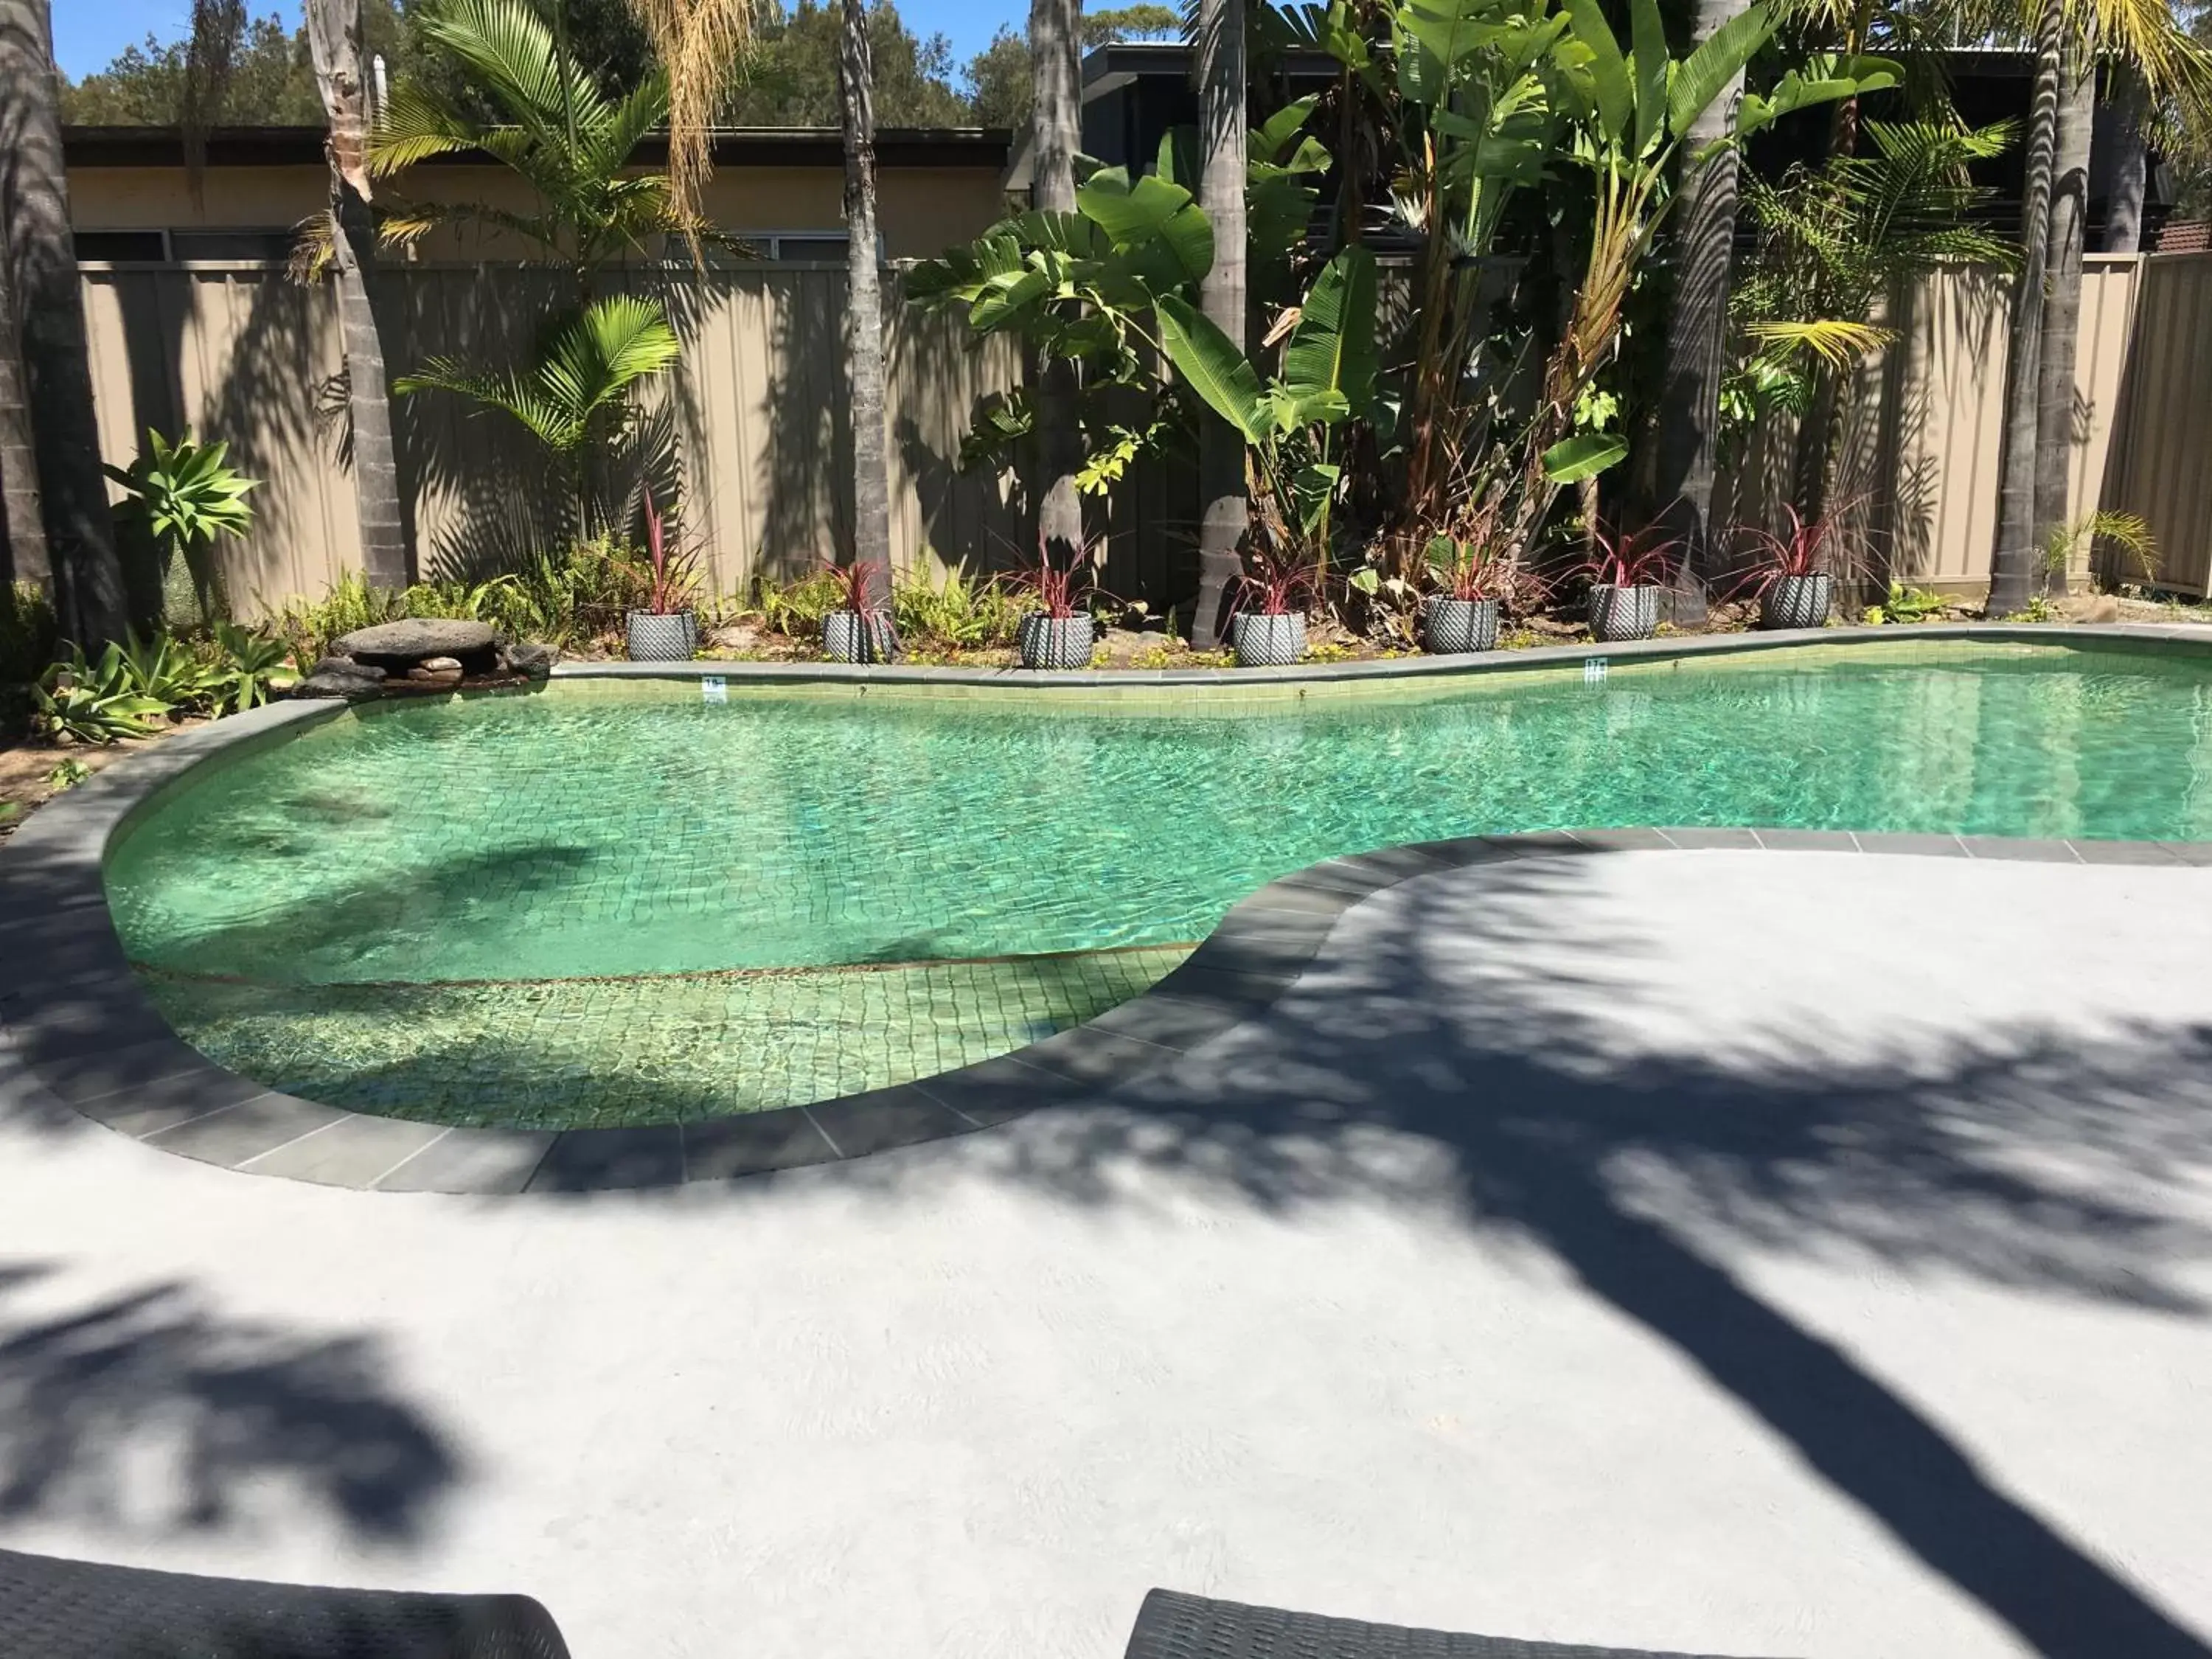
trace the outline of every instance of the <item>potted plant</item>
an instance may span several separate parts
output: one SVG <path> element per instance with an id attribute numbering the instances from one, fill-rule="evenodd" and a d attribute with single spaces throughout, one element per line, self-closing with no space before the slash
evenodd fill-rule
<path id="1" fill-rule="evenodd" d="M 1095 619 L 1082 600 L 1091 579 L 1089 557 L 1079 556 L 1070 568 L 1055 567 L 1042 536 L 1036 564 L 1017 574 L 1014 582 L 1034 595 L 1036 608 L 1022 616 L 1017 629 L 1017 643 L 1021 666 L 1033 670 L 1073 670 L 1089 666 L 1096 641 Z"/>
<path id="2" fill-rule="evenodd" d="M 1746 581 L 1759 602 L 1761 628 L 1771 629 L 1817 629 L 1825 625 L 1832 604 L 1833 580 L 1828 564 L 1828 547 L 1836 529 L 1833 511 L 1807 524 L 1792 504 L 1784 506 L 1790 521 L 1786 533 L 1746 527 L 1755 549 L 1755 562 Z"/>
<path id="3" fill-rule="evenodd" d="M 1636 531 L 1591 532 L 1595 552 L 1582 568 L 1591 581 L 1587 623 L 1593 638 L 1604 643 L 1649 639 L 1656 632 L 1662 592 L 1672 576 L 1681 544 L 1679 539 L 1661 539 L 1655 526 Z"/>
<path id="4" fill-rule="evenodd" d="M 835 585 L 840 603 L 823 617 L 823 642 L 825 655 L 832 661 L 854 664 L 888 663 L 896 655 L 897 641 L 894 619 L 889 609 L 872 602 L 876 567 L 857 561 L 845 564 L 826 560 L 821 568 Z"/>
<path id="5" fill-rule="evenodd" d="M 696 617 L 690 602 L 697 583 L 688 556 L 668 545 L 663 520 L 649 489 L 643 498 L 651 578 L 643 606 L 626 612 L 627 654 L 632 661 L 689 661 L 697 648 Z"/>
<path id="6" fill-rule="evenodd" d="M 1247 569 L 1238 579 L 1237 594 L 1231 619 L 1231 640 L 1237 666 L 1286 666 L 1297 663 L 1305 653 L 1305 611 L 1315 592 L 1314 572 L 1304 560 L 1256 548 L 1247 556 Z"/>
<path id="7" fill-rule="evenodd" d="M 1423 645 L 1431 653 L 1449 654 L 1488 651 L 1497 647 L 1502 599 L 1513 578 L 1497 556 L 1495 544 L 1480 525 L 1468 537 L 1443 532 L 1429 538 L 1423 557 L 1437 590 L 1425 598 L 1420 611 Z"/>

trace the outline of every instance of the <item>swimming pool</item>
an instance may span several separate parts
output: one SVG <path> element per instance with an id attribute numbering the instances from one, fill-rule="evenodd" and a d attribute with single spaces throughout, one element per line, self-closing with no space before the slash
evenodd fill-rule
<path id="1" fill-rule="evenodd" d="M 1232 683 L 1236 701 L 1157 691 L 1069 695 L 733 684 L 713 702 L 694 681 L 557 681 L 540 693 L 386 704 L 346 714 L 189 774 L 143 810 L 109 850 L 106 885 L 125 945 L 170 1021 L 210 1058 L 276 1088 L 358 1109 L 466 1123 L 653 1122 L 794 1103 L 951 1069 L 1082 1020 L 1158 980 L 1241 897 L 1269 879 L 1335 854 L 1470 833 L 1643 824 L 1790 826 L 2080 838 L 2212 839 L 2212 680 L 2197 661 L 2131 652 L 1930 641 L 1616 664 L 1601 682 L 1556 671 L 1265 695 Z"/>

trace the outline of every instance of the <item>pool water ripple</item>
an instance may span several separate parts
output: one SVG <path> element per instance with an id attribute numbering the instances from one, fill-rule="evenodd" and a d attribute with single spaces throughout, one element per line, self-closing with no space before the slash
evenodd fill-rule
<path id="1" fill-rule="evenodd" d="M 724 704 L 682 683 L 396 705 L 346 715 L 188 779 L 147 811 L 109 854 L 108 891 L 125 944 L 187 1038 L 247 1074 L 341 1103 L 464 1121 L 627 1121 L 787 1103 L 940 1070 L 1095 1012 L 1160 975 L 1237 900 L 1268 880 L 1328 856 L 1416 840 L 1565 827 L 1738 824 L 2083 838 L 2212 839 L 2212 696 L 2192 661 L 2043 647 L 1931 647 L 1620 668 L 1595 687 L 1566 676 L 1213 710 L 1109 714 L 1015 699 L 828 696 L 733 685 Z M 1121 968 L 1027 1006 L 980 967 L 943 980 L 946 963 L 1135 947 Z M 816 991 L 773 1006 L 712 976 L 758 968 L 809 969 Z M 618 995 L 560 982 L 663 975 Z M 625 1057 L 592 1085 L 593 1043 Z M 915 1042 L 966 1023 L 976 1041 Z M 864 976 L 836 969 L 894 963 L 921 966 Z"/>

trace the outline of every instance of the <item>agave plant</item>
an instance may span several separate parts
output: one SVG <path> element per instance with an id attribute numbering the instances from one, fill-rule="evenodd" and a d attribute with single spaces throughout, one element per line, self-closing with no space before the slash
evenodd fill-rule
<path id="1" fill-rule="evenodd" d="M 72 644 L 64 656 L 51 665 L 32 688 L 37 723 L 46 737 L 98 746 L 153 734 L 173 709 L 172 705 L 144 692 L 121 647 L 111 642 L 96 659 L 88 659 L 80 647 Z"/>
<path id="2" fill-rule="evenodd" d="M 118 515 L 143 521 L 160 552 L 164 611 L 176 620 L 192 609 L 204 617 L 221 610 L 220 586 L 206 562 L 206 552 L 218 538 L 242 537 L 252 525 L 252 507 L 247 497 L 259 484 L 228 465 L 227 442 L 198 443 L 188 428 L 173 443 L 149 428 L 146 450 L 128 470 L 108 466 L 103 470 L 127 495 Z"/>
<path id="3" fill-rule="evenodd" d="M 284 640 L 228 622 L 216 622 L 213 631 L 222 658 L 215 668 L 220 713 L 240 714 L 269 702 L 277 693 L 290 690 L 301 678 L 289 646 Z"/>
<path id="4" fill-rule="evenodd" d="M 434 357 L 393 384 L 401 394 L 438 390 L 466 398 L 484 408 L 505 411 L 551 452 L 566 475 L 574 503 L 576 532 L 580 539 L 590 537 L 595 519 L 586 448 L 611 441 L 631 421 L 633 392 L 641 382 L 668 369 L 680 356 L 681 343 L 658 301 L 634 295 L 596 299 L 550 337 L 537 362 L 523 371 L 487 371 L 452 357 Z"/>
<path id="5" fill-rule="evenodd" d="M 130 683 L 144 697 L 173 711 L 202 712 L 216 705 L 221 678 L 220 671 L 179 637 L 163 629 L 143 637 L 133 631 L 121 647 L 122 666 Z"/>

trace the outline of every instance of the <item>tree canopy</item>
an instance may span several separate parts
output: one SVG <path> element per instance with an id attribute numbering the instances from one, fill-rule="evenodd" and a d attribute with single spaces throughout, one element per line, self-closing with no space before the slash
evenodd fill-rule
<path id="1" fill-rule="evenodd" d="M 1030 98 L 1028 45 L 1019 31 L 1002 27 L 987 48 L 960 66 L 944 34 L 916 35 L 891 0 L 874 0 L 870 25 L 877 117 L 884 126 L 1022 126 L 1028 119 Z M 773 5 L 758 27 L 757 42 L 730 86 L 720 120 L 735 126 L 836 125 L 838 15 L 836 5 L 797 0 L 789 9 Z M 290 31 L 274 12 L 251 18 L 234 54 L 227 82 L 211 105 L 210 125 L 319 125 L 322 119 L 304 28 Z M 166 41 L 150 35 L 77 84 L 64 83 L 64 119 L 81 125 L 167 125 L 182 120 L 189 56 L 186 38 Z M 639 83 L 650 63 L 649 47 L 623 0 L 567 0 L 568 24 L 577 57 L 611 96 Z M 422 33 L 420 7 L 410 13 L 404 0 L 362 0 L 367 49 L 385 58 L 392 77 L 417 77 L 449 99 L 467 96 L 451 66 L 440 62 Z M 1085 46 L 1176 35 L 1178 15 L 1166 5 L 1142 3 L 1088 14 L 1083 21 Z"/>

